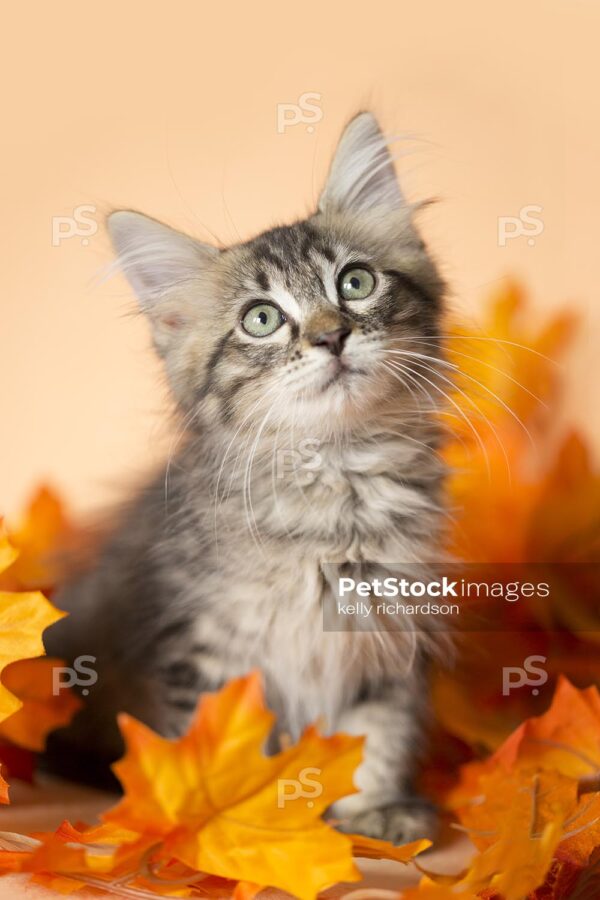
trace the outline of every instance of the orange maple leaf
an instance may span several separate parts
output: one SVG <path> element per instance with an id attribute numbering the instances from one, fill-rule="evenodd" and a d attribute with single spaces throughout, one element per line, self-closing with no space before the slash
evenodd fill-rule
<path id="1" fill-rule="evenodd" d="M 21 708 L 0 723 L 0 737 L 19 747 L 40 752 L 44 750 L 47 735 L 53 730 L 68 724 L 73 716 L 82 705 L 82 701 L 71 692 L 62 686 L 60 691 L 56 691 L 53 677 L 56 668 L 65 665 L 62 660 L 47 657 L 39 657 L 34 659 L 20 660 L 7 666 L 2 675 L 2 683 L 22 704 Z"/>
<path id="2" fill-rule="evenodd" d="M 403 900 L 454 900 L 477 898 L 485 900 L 562 900 L 575 896 L 581 886 L 581 896 L 596 896 L 585 891 L 599 883 L 600 834 L 600 695 L 595 687 L 579 691 L 562 677 L 550 708 L 544 715 L 525 721 L 493 755 L 483 762 L 470 763 L 462 768 L 461 781 L 450 798 L 458 808 L 460 824 L 468 833 L 478 850 L 466 870 L 454 876 L 426 873 L 419 886 L 402 893 Z"/>
<path id="3" fill-rule="evenodd" d="M 573 778 L 578 779 L 594 776 L 600 771 L 600 696 L 596 687 L 592 686 L 584 690 L 578 690 L 566 678 L 560 677 L 552 703 L 543 715 L 527 720 L 511 735 L 489 760 L 488 767 L 494 767 L 497 763 L 504 768 L 511 769 L 534 763 L 543 769 L 556 771 Z"/>
<path id="4" fill-rule="evenodd" d="M 461 414 L 454 417 L 445 454 L 452 470 L 449 492 L 457 513 L 455 530 L 450 539 L 452 549 L 469 561 L 497 562 L 532 561 L 539 558 L 530 554 L 541 549 L 530 545 L 534 509 L 543 492 L 543 484 L 550 467 L 557 412 L 563 384 L 563 375 L 556 361 L 572 341 L 577 319 L 571 312 L 556 315 L 540 330 L 534 331 L 526 326 L 527 312 L 526 294 L 517 284 L 509 282 L 489 303 L 481 329 L 451 328 L 447 343 L 448 358 L 455 368 L 456 391 L 453 396 Z M 568 524 L 555 515 L 552 522 L 559 530 Z M 577 506 L 586 502 L 582 492 Z"/>
<path id="5" fill-rule="evenodd" d="M 61 559 L 66 550 L 72 547 L 76 539 L 77 532 L 67 513 L 65 505 L 56 492 L 46 485 L 41 485 L 34 493 L 18 526 L 9 528 L 9 536 L 11 544 L 19 553 L 9 571 L 0 577 L 0 586 L 10 590 L 21 590 L 38 589 L 46 592 L 55 587 L 64 574 Z"/>
<path id="6" fill-rule="evenodd" d="M 541 709 L 546 697 L 515 691 L 504 697 L 497 659 L 501 657 L 505 666 L 521 667 L 530 654 L 542 656 L 549 676 L 546 691 L 551 691 L 556 676 L 563 671 L 581 684 L 600 679 L 600 614 L 596 601 L 600 588 L 597 568 L 575 569 L 575 564 L 600 562 L 600 472 L 582 436 L 572 430 L 561 436 L 557 432 L 564 373 L 555 363 L 572 341 L 577 318 L 569 312 L 557 314 L 540 327 L 529 327 L 526 292 L 511 283 L 489 303 L 481 330 L 454 326 L 447 342 L 450 360 L 467 374 L 456 376 L 460 390 L 454 397 L 474 425 L 477 435 L 462 421 L 456 421 L 457 439 L 449 442 L 445 456 L 454 469 L 448 485 L 455 520 L 448 541 L 451 552 L 467 562 L 486 564 L 490 579 L 497 564 L 499 573 L 516 581 L 544 580 L 543 566 L 564 563 L 564 582 L 545 599 L 534 598 L 520 605 L 511 630 L 503 631 L 501 622 L 493 632 L 461 634 L 454 670 L 434 673 L 434 700 L 438 719 L 446 731 L 476 750 L 494 750 L 523 719 Z M 467 401 L 465 394 L 481 408 L 493 430 Z M 541 564 L 535 572 L 527 567 L 531 562 Z"/>
<path id="7" fill-rule="evenodd" d="M 522 430 L 524 426 L 541 432 L 552 425 L 552 412 L 560 398 L 563 378 L 556 362 L 572 342 L 578 323 L 578 317 L 571 311 L 559 312 L 541 328 L 531 328 L 527 294 L 519 283 L 508 279 L 485 306 L 480 326 L 468 328 L 463 322 L 451 326 L 447 340 L 448 358 L 456 367 L 456 378 L 464 412 L 470 410 L 481 428 L 482 437 L 494 439 L 493 431 L 486 422 L 486 418 L 497 427 Z M 478 441 L 473 431 L 464 421 L 457 423 L 462 438 L 469 442 Z"/>
<path id="8" fill-rule="evenodd" d="M 462 770 L 461 781 L 450 797 L 450 802 L 459 807 L 459 818 L 484 856 L 506 867 L 489 884 L 504 896 L 511 896 L 506 887 L 511 861 L 508 845 L 518 846 L 521 858 L 521 873 L 530 865 L 529 874 L 539 879 L 537 884 L 529 884 L 528 891 L 532 891 L 544 882 L 539 873 L 543 863 L 547 868 L 554 866 L 553 877 L 557 878 L 557 868 L 566 867 L 571 880 L 585 870 L 600 847 L 600 696 L 596 687 L 578 691 L 566 678 L 560 678 L 551 706 L 546 713 L 523 723 L 487 761 L 467 764 Z M 528 829 L 517 839 L 518 821 L 525 821 Z M 475 874 L 483 870 L 480 858 L 472 863 Z M 524 884 L 516 878 L 516 898 Z M 559 897 L 558 893 L 544 893 L 540 886 L 540 896 Z M 504 833 L 508 842 L 506 851 L 501 852 Z M 527 851 L 523 849 L 529 840 L 531 845 Z"/>
<path id="9" fill-rule="evenodd" d="M 216 694 L 202 696 L 189 732 L 178 740 L 164 739 L 128 715 L 119 717 L 127 754 L 114 768 L 124 788 L 124 798 L 103 816 L 101 826 L 81 831 L 64 822 L 56 834 L 36 836 L 38 842 L 31 850 L 11 851 L 9 857 L 0 853 L 0 871 L 52 872 L 56 876 L 71 876 L 77 884 L 91 884 L 90 878 L 116 877 L 137 870 L 137 882 L 153 890 L 181 890 L 208 874 L 242 884 L 237 896 L 250 895 L 262 886 L 275 886 L 305 900 L 312 900 L 320 890 L 341 881 L 357 881 L 361 876 L 353 861 L 353 854 L 406 862 L 432 844 L 426 839 L 398 848 L 386 842 L 339 833 L 321 818 L 333 801 L 355 791 L 352 775 L 360 762 L 364 738 L 340 734 L 324 737 L 313 727 L 307 728 L 297 744 L 269 757 L 263 753 L 275 719 L 265 707 L 258 673 L 234 680 Z M 286 789 L 290 784 L 297 788 L 311 784 L 309 793 L 294 790 L 294 800 Z M 61 846 L 69 853 L 63 860 Z"/>
<path id="10" fill-rule="evenodd" d="M 544 882 L 574 803 L 573 792 L 557 790 L 550 803 L 546 794 L 546 816 L 542 816 L 532 800 L 532 794 L 539 786 L 525 782 L 503 786 L 503 803 L 495 793 L 491 796 L 495 801 L 494 814 L 485 819 L 489 831 L 477 831 L 476 835 L 482 834 L 480 852 L 474 856 L 466 870 L 454 877 L 428 874 L 427 880 L 421 884 L 415 896 L 446 897 L 463 898 L 467 896 L 488 897 L 492 896 L 508 900 L 523 900 Z M 549 793 L 556 786 L 549 777 L 543 788 Z"/>
<path id="11" fill-rule="evenodd" d="M 351 840 L 328 827 L 320 816 L 336 798 L 354 792 L 352 776 L 361 758 L 363 739 L 341 735 L 321 737 L 314 728 L 308 728 L 297 745 L 269 758 L 262 752 L 274 723 L 274 716 L 264 707 L 259 676 L 234 680 L 217 695 L 205 695 L 200 702 L 197 715 L 188 734 L 172 743 L 128 716 L 119 717 L 127 748 L 127 756 L 113 767 L 125 790 L 125 799 L 103 819 L 141 834 L 152 835 L 163 844 L 164 852 L 194 869 L 239 880 L 272 885 L 308 898 L 327 885 L 360 877 L 351 860 Z M 320 789 L 310 801 L 285 803 L 282 785 L 298 780 L 307 766 L 319 775 Z"/>

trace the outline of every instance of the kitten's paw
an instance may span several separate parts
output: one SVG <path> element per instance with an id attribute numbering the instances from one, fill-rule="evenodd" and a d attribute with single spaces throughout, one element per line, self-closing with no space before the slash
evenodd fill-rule
<path id="1" fill-rule="evenodd" d="M 433 838 L 437 829 L 437 816 L 434 808 L 424 800 L 408 800 L 403 802 L 364 810 L 341 822 L 338 827 L 344 832 L 360 834 L 370 837 L 389 841 L 395 844 L 401 844 L 424 838 Z"/>

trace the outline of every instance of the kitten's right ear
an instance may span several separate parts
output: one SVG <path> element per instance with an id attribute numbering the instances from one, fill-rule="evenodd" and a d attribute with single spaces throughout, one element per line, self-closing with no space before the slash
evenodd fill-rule
<path id="1" fill-rule="evenodd" d="M 117 252 L 119 265 L 137 294 L 141 306 L 151 323 L 155 347 L 161 356 L 166 357 L 171 349 L 176 346 L 183 326 L 197 314 L 197 292 L 185 289 L 192 284 L 200 282 L 205 271 L 219 254 L 219 249 L 195 240 L 151 218 L 132 211 L 118 211 L 110 214 L 107 224 L 114 248 Z"/>
<path id="2" fill-rule="evenodd" d="M 386 213 L 393 212 L 406 206 L 406 201 L 397 180 L 393 160 L 388 148 L 388 143 L 382 132 L 376 119 L 371 113 L 363 112 L 356 116 L 346 127 L 337 146 L 326 183 L 318 203 L 319 211 L 326 212 L 330 210 L 335 212 L 364 213 L 377 209 Z"/>
<path id="3" fill-rule="evenodd" d="M 123 210 L 112 213 L 107 222 L 110 236 L 119 259 L 119 265 L 134 289 L 144 309 L 148 309 L 158 298 L 167 296 L 175 289 L 199 277 L 203 268 L 219 255 L 218 249 L 195 240 L 151 218 L 136 212 Z"/>

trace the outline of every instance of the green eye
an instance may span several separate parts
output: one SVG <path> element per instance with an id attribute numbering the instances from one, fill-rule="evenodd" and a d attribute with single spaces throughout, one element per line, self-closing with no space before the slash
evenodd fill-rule
<path id="1" fill-rule="evenodd" d="M 349 300 L 362 300 L 369 296 L 373 291 L 375 287 L 375 279 L 373 275 L 369 270 L 362 268 L 351 268 L 343 272 L 339 280 L 339 292 L 342 298 Z"/>
<path id="2" fill-rule="evenodd" d="M 285 318 L 278 308 L 268 303 L 262 303 L 251 307 L 245 314 L 242 320 L 242 326 L 247 333 L 255 337 L 263 337 L 272 334 L 285 322 Z"/>

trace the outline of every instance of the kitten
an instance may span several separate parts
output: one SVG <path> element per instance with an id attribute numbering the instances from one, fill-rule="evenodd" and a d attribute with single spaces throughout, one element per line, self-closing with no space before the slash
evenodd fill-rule
<path id="1" fill-rule="evenodd" d="M 415 358 L 397 356 L 396 350 L 422 350 L 432 364 L 441 358 L 439 339 L 443 284 L 413 224 L 414 211 L 401 194 L 386 143 L 374 118 L 365 112 L 350 122 L 340 141 L 316 212 L 299 223 L 270 230 L 249 241 L 220 251 L 135 212 L 121 211 L 109 216 L 109 231 L 123 267 L 147 316 L 181 414 L 185 438 L 173 459 L 131 504 L 93 569 L 66 586 L 56 602 L 72 613 L 49 631 L 48 652 L 71 659 L 83 654 L 96 656 L 99 677 L 69 739 L 112 760 L 121 750 L 114 713 L 125 709 L 169 737 L 185 731 L 199 694 L 258 666 L 281 731 L 297 736 L 307 724 L 321 717 L 328 729 L 367 735 L 365 760 L 356 777 L 360 792 L 339 802 L 332 811 L 346 829 L 397 841 L 420 837 L 430 829 L 430 811 L 411 791 L 427 706 L 425 672 L 430 638 L 416 627 L 403 631 L 324 630 L 322 611 L 333 599 L 327 565 L 421 563 L 440 556 L 443 468 L 438 456 L 439 428 L 430 412 L 433 396 Z"/>

